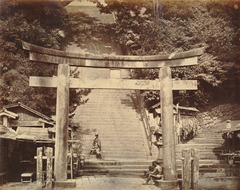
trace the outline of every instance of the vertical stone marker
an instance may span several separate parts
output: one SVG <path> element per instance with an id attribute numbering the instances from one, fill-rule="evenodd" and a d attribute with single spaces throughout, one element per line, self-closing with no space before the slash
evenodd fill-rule
<path id="1" fill-rule="evenodd" d="M 182 151 L 183 157 L 184 158 L 183 163 L 183 177 L 182 188 L 183 190 L 187 190 L 191 189 L 191 149 L 186 149 Z"/>

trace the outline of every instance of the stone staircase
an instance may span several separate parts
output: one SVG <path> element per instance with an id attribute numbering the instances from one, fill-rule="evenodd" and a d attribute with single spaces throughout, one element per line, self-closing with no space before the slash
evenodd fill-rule
<path id="1" fill-rule="evenodd" d="M 84 132 L 83 139 L 83 153 L 85 156 L 86 162 L 84 170 L 84 175 L 97 175 L 101 174 L 114 175 L 133 175 L 142 176 L 152 161 L 156 159 L 157 151 L 156 147 L 152 146 L 153 156 L 149 155 L 146 137 L 140 117 L 135 108 L 131 97 L 134 93 L 134 91 L 121 90 L 93 90 L 88 96 L 88 101 L 76 109 L 74 119 L 80 122 Z M 223 152 L 222 145 L 224 141 L 222 138 L 222 134 L 217 132 L 225 128 L 225 123 L 223 123 L 211 128 L 202 129 L 194 139 L 184 144 L 180 144 L 176 146 L 177 169 L 178 176 L 180 177 L 182 172 L 182 150 L 188 148 L 195 148 L 200 150 L 200 175 L 219 173 L 229 175 L 240 176 L 240 164 L 236 163 L 234 166 L 230 166 L 225 159 L 219 155 Z M 95 155 L 89 155 L 95 132 L 99 133 L 102 143 L 102 151 L 103 159 L 101 160 L 96 159 Z M 234 126 L 237 121 L 232 123 Z"/>
<path id="2" fill-rule="evenodd" d="M 136 111 L 131 96 L 134 91 L 122 90 L 107 90 L 99 89 L 101 90 L 94 89 L 88 96 L 88 101 L 84 104 L 79 106 L 75 112 L 75 117 L 74 115 L 75 123 L 79 121 L 84 131 L 83 140 L 83 153 L 85 156 L 86 163 L 84 173 L 84 175 L 101 174 L 122 174 L 124 175 L 129 174 L 142 175 L 144 171 L 148 168 L 151 158 L 148 149 L 147 141 L 143 125 L 140 119 L 140 115 Z M 96 159 L 95 155 L 89 155 L 89 152 L 92 146 L 92 140 L 93 142 L 95 132 L 98 132 L 102 145 L 102 155 L 103 159 L 101 160 Z"/>
<path id="3" fill-rule="evenodd" d="M 225 159 L 225 158 L 220 155 L 223 151 L 223 149 L 222 145 L 224 141 L 222 137 L 222 133 L 218 133 L 223 129 L 224 129 L 226 125 L 225 123 L 221 123 L 214 127 L 202 129 L 194 139 L 185 144 L 181 144 L 177 145 L 177 149 L 176 153 L 177 157 L 178 169 L 180 170 L 181 164 L 182 166 L 181 159 L 181 152 L 183 149 L 190 148 L 194 148 L 199 149 L 200 159 L 200 174 L 205 175 L 203 174 L 210 173 L 215 173 L 217 175 L 219 174 L 229 176 L 240 176 L 240 162 L 235 162 L 237 163 L 232 166 L 230 166 Z M 240 121 L 232 121 L 232 126 L 236 125 Z"/>

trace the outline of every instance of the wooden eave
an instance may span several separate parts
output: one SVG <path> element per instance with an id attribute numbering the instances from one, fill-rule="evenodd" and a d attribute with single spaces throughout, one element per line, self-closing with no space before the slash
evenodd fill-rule
<path id="1" fill-rule="evenodd" d="M 52 122 L 45 120 L 41 118 L 39 118 L 39 122 L 51 125 L 54 125 L 54 122 Z"/>
<path id="2" fill-rule="evenodd" d="M 25 105 L 20 102 L 17 102 L 19 103 L 4 106 L 5 109 L 10 108 L 18 107 L 18 106 L 23 108 L 24 109 L 25 109 L 37 115 L 42 118 L 43 118 L 48 121 L 49 121 L 53 120 L 49 117 L 31 108 Z"/>
<path id="3" fill-rule="evenodd" d="M 18 114 L 15 113 L 7 110 L 8 109 L 3 109 L 0 113 L 0 117 L 3 116 L 4 116 L 14 119 L 18 118 Z"/>
<path id="4" fill-rule="evenodd" d="M 17 132 L 12 129 L 8 127 L 1 125 L 0 126 L 0 139 L 3 139 L 16 140 Z"/>
<path id="5" fill-rule="evenodd" d="M 199 112 L 199 110 L 193 107 L 192 107 L 178 106 L 179 111 L 180 110 L 184 110 L 196 112 Z M 160 103 L 156 103 L 158 104 L 153 105 L 151 108 L 155 109 L 160 106 Z M 176 109 L 178 107 L 175 105 L 172 106 Z"/>

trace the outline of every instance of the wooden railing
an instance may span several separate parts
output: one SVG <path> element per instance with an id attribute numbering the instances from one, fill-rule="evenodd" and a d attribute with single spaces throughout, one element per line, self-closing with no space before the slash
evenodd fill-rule
<path id="1" fill-rule="evenodd" d="M 144 128 L 148 146 L 150 155 L 152 155 L 152 133 L 151 128 L 148 117 L 147 116 L 146 109 L 145 109 L 143 97 L 141 95 L 139 90 L 134 91 L 136 92 L 137 105 L 139 112 L 141 116 L 141 118 Z"/>

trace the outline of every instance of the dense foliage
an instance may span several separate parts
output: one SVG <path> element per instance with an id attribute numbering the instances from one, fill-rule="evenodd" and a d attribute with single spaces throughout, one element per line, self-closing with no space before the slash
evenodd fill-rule
<path id="1" fill-rule="evenodd" d="M 14 103 L 19 101 L 47 115 L 55 114 L 56 96 L 56 89 L 44 88 L 35 88 L 29 87 L 28 76 L 51 76 L 56 75 L 56 66 L 52 66 L 48 64 L 40 63 L 34 63 L 29 61 L 28 54 L 22 48 L 22 40 L 35 44 L 49 48 L 60 49 L 65 36 L 64 33 L 67 16 L 65 9 L 61 4 L 50 1 L 39 2 L 23 1 L 1 1 L 1 6 L 0 24 L 1 28 L 0 43 L 0 65 L 1 69 L 0 84 L 0 107 L 7 104 Z M 80 104 L 80 98 L 85 91 L 81 90 L 71 90 L 70 107 L 72 111 L 76 105 Z M 77 74 L 74 70 L 72 74 Z"/>
<path id="2" fill-rule="evenodd" d="M 97 2 L 102 12 L 115 14 L 117 24 L 115 28 L 119 42 L 125 46 L 127 54 L 138 55 L 150 55 L 177 52 L 188 50 L 198 47 L 205 47 L 205 51 L 204 55 L 200 57 L 198 66 L 173 69 L 173 78 L 190 79 L 197 79 L 199 83 L 199 89 L 196 91 L 186 92 L 184 91 L 174 92 L 174 102 L 183 105 L 189 105 L 198 107 L 218 102 L 226 102 L 237 101 L 240 94 L 239 88 L 240 66 L 239 54 L 240 24 L 240 1 L 180 1 L 170 1 L 156 0 L 152 1 L 142 0 L 135 1 L 123 0 L 106 0 L 104 4 L 96 0 L 92 1 Z M 158 77 L 158 70 L 149 70 L 145 71 L 139 70 L 133 72 L 133 77 L 154 79 Z M 145 93 L 149 104 L 151 105 L 159 100 L 159 92 L 154 92 Z"/>
<path id="3" fill-rule="evenodd" d="M 56 68 L 42 63 L 33 63 L 28 60 L 27 52 L 22 50 L 21 40 L 46 47 L 57 49 L 65 48 L 71 42 L 85 50 L 91 49 L 93 53 L 108 53 L 112 51 L 112 42 L 116 40 L 115 44 L 119 43 L 124 48 L 123 53 L 135 55 L 153 55 L 184 51 L 198 47 L 205 47 L 205 54 L 200 57 L 198 66 L 173 69 L 173 78 L 188 79 L 195 79 L 199 81 L 198 91 L 182 91 L 174 92 L 174 103 L 199 107 L 221 101 L 226 102 L 237 101 L 240 94 L 239 86 L 240 74 L 240 1 L 189 1 L 140 0 L 136 1 L 128 0 L 105 0 L 105 4 L 97 0 L 89 0 L 97 3 L 101 12 L 115 14 L 116 24 L 102 23 L 95 19 L 78 12 L 67 13 L 63 5 L 54 1 L 33 2 L 25 1 L 3 0 L 0 5 L 0 24 L 1 28 L 0 43 L 0 65 L 1 69 L 0 84 L 0 105 L 7 104 L 20 101 L 46 114 L 51 114 L 55 113 L 56 89 L 32 88 L 28 86 L 28 76 L 51 76 L 56 75 Z M 158 77 L 158 71 L 153 69 L 147 70 L 137 70 L 132 72 L 132 77 L 154 79 Z M 79 105 L 81 96 L 88 91 L 78 90 L 71 90 L 71 111 L 74 105 Z M 150 106 L 159 100 L 159 92 L 152 91 L 145 93 Z M 71 74 L 77 76 L 77 70 L 73 70 Z M 100 52 L 98 47 L 102 48 Z"/>

